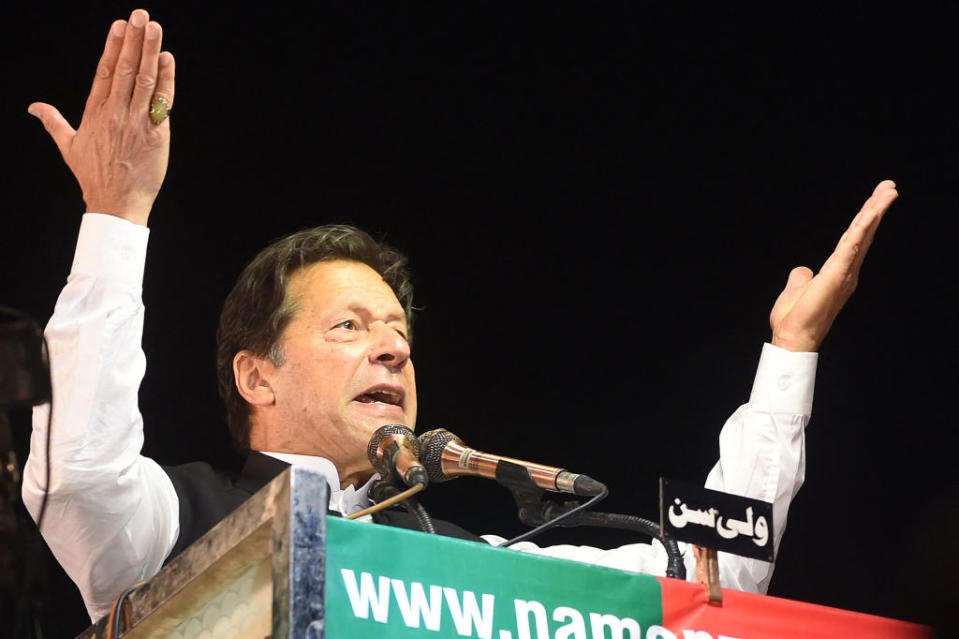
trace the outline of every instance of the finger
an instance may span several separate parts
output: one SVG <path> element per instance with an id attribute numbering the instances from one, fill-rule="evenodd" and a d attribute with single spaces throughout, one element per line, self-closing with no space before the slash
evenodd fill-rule
<path id="1" fill-rule="evenodd" d="M 821 271 L 831 273 L 844 278 L 855 277 L 873 240 L 877 228 L 883 216 L 898 195 L 894 183 L 890 180 L 881 181 L 841 238 L 832 255 L 826 260 Z"/>
<path id="2" fill-rule="evenodd" d="M 158 66 L 162 37 L 162 29 L 158 23 L 151 21 L 145 27 L 139 70 L 136 76 L 130 107 L 133 113 L 147 114 L 150 102 L 156 88 Z"/>
<path id="3" fill-rule="evenodd" d="M 122 46 L 127 24 L 124 20 L 117 20 L 112 25 L 100 60 L 98 64 L 92 87 L 86 103 L 87 108 L 97 107 L 108 98 L 117 61 Z"/>
<path id="4" fill-rule="evenodd" d="M 868 212 L 870 217 L 879 220 L 883 217 L 898 196 L 895 183 L 890 180 L 885 180 L 876 187 L 873 194 L 864 205 L 863 209 Z M 877 225 L 878 221 L 869 225 L 873 234 Z"/>
<path id="5" fill-rule="evenodd" d="M 866 200 L 860 211 L 853 220 L 850 226 L 854 226 L 872 223 L 873 219 L 877 216 L 881 217 L 896 198 L 898 194 L 895 187 L 895 183 L 890 180 L 884 180 L 878 184 L 871 196 Z"/>
<path id="6" fill-rule="evenodd" d="M 890 179 L 886 179 L 881 181 L 874 190 L 874 194 L 878 194 L 882 191 L 891 189 L 892 190 L 896 190 L 896 185 L 894 181 Z"/>
<path id="7" fill-rule="evenodd" d="M 161 96 L 167 99 L 170 109 L 172 109 L 174 100 L 175 74 L 175 59 L 171 52 L 162 52 L 159 57 L 159 63 L 158 76 L 155 95 Z"/>
<path id="8" fill-rule="evenodd" d="M 788 277 L 786 285 L 777 298 L 773 309 L 772 316 L 775 317 L 778 311 L 784 311 L 789 309 L 795 301 L 802 289 L 813 277 L 812 271 L 806 267 L 800 266 L 791 270 Z"/>
<path id="9" fill-rule="evenodd" d="M 898 196 L 894 183 L 890 180 L 885 180 L 876 187 L 873 194 L 863 206 L 864 217 L 856 231 L 858 232 L 852 234 L 854 242 L 858 238 L 858 245 L 854 255 L 852 267 L 857 273 L 872 243 L 877 229 L 883 217 Z"/>
<path id="10" fill-rule="evenodd" d="M 802 266 L 794 268 L 790 272 L 785 289 L 785 291 L 791 291 L 803 286 L 813 278 L 813 274 L 810 268 Z"/>
<path id="11" fill-rule="evenodd" d="M 135 81 L 140 65 L 142 46 L 145 28 L 149 20 L 149 16 L 145 10 L 137 9 L 131 15 L 126 28 L 123 42 L 115 68 L 114 75 L 111 86 L 110 99 L 115 110 L 125 110 L 129 108 L 129 103 Z"/>
<path id="12" fill-rule="evenodd" d="M 38 102 L 29 105 L 28 112 L 39 119 L 48 133 L 56 144 L 62 155 L 65 157 L 72 141 L 75 131 L 56 108 L 48 104 Z"/>
<path id="13" fill-rule="evenodd" d="M 869 245 L 865 243 L 865 227 L 853 225 L 843 235 L 832 254 L 828 257 L 820 270 L 820 275 L 833 281 L 834 285 L 840 285 L 855 277 L 858 272 L 858 268 L 862 263 L 862 258 Z"/>

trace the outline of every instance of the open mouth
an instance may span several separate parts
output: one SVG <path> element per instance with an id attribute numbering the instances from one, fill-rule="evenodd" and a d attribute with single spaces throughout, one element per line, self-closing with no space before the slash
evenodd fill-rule
<path id="1" fill-rule="evenodd" d="M 353 400 L 361 403 L 370 404 L 378 403 L 382 404 L 386 404 L 402 408 L 403 400 L 403 392 L 392 389 L 376 388 L 378 389 L 372 389 L 358 396 Z"/>

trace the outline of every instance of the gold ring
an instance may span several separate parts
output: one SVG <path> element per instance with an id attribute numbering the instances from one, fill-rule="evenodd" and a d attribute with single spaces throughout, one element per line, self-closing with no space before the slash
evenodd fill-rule
<path id="1" fill-rule="evenodd" d="M 153 123 L 157 125 L 163 122 L 168 117 L 171 110 L 169 102 L 163 95 L 156 95 L 153 99 L 149 111 L 149 115 Z"/>

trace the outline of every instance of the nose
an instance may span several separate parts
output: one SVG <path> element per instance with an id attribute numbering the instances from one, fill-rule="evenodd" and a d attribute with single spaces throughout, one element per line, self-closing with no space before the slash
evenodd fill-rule
<path id="1" fill-rule="evenodd" d="M 410 347 L 408 341 L 398 332 L 393 328 L 382 322 L 375 322 L 370 327 L 372 342 L 369 357 L 371 363 L 383 365 L 393 370 L 400 370 L 410 360 Z"/>

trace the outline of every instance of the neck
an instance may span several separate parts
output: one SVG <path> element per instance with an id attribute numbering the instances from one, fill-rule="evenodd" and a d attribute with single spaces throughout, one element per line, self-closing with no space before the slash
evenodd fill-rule
<path id="1" fill-rule="evenodd" d="M 367 482 L 371 478 L 374 473 L 373 469 L 368 467 L 364 469 L 349 473 L 343 472 L 340 473 L 340 481 L 341 489 L 345 489 L 346 487 L 351 485 L 355 487 L 361 486 Z"/>

